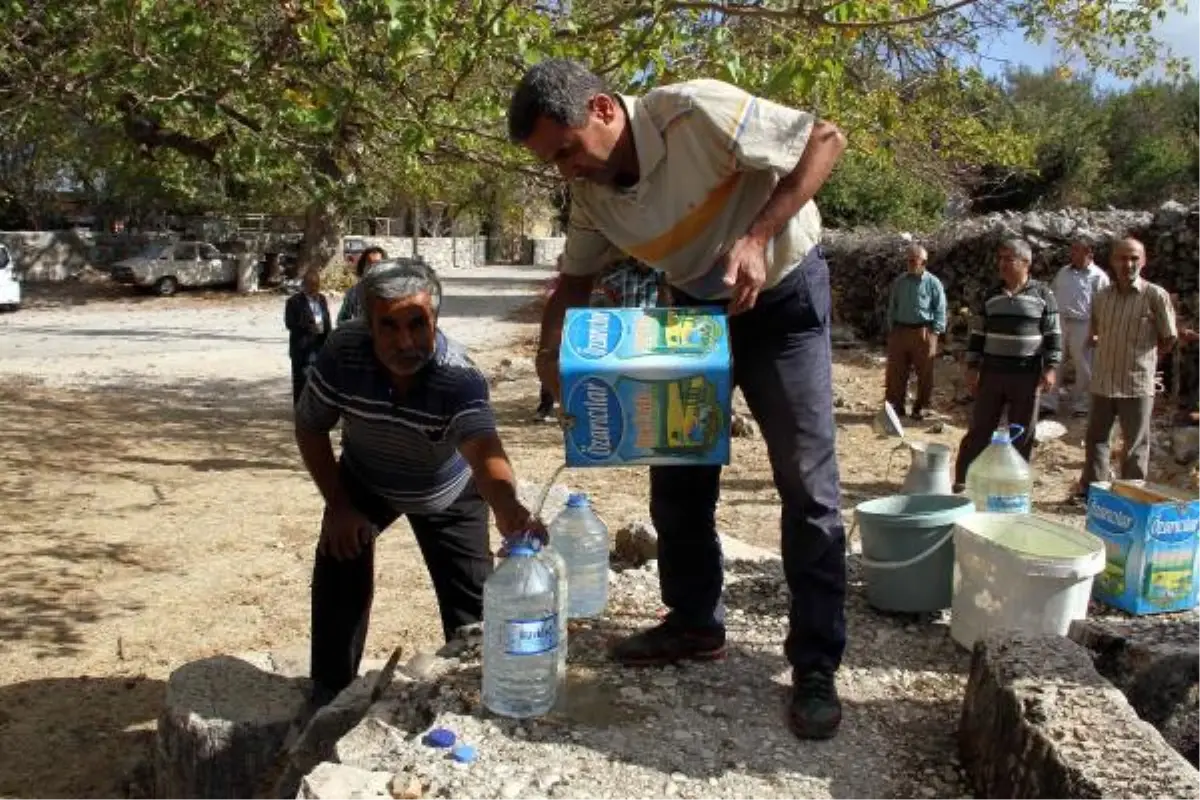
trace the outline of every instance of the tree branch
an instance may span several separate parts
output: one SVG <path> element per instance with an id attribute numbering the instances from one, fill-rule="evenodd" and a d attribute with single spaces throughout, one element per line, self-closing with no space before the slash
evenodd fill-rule
<path id="1" fill-rule="evenodd" d="M 766 8 L 760 5 L 722 0 L 672 0 L 656 6 L 635 5 L 604 20 L 576 30 L 561 28 L 555 32 L 556 38 L 574 38 L 617 29 L 629 22 L 651 16 L 679 11 L 709 12 L 731 17 L 786 20 L 808 20 L 813 26 L 854 30 L 907 26 L 928 21 L 976 3 L 981 0 L 956 0 L 948 5 L 934 8 L 919 14 L 887 20 L 847 22 L 829 20 L 825 15 L 840 3 L 814 10 Z"/>

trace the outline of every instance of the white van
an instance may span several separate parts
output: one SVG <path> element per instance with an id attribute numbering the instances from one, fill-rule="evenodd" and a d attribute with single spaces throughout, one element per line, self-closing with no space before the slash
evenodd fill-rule
<path id="1" fill-rule="evenodd" d="M 15 311 L 21 307 L 21 290 L 20 275 L 18 271 L 16 262 L 5 245 L 0 244 L 0 310 L 9 311 Z"/>

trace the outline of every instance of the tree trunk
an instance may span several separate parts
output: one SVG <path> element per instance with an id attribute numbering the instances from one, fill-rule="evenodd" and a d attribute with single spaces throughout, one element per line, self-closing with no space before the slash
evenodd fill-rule
<path id="1" fill-rule="evenodd" d="M 274 766 L 293 722 L 302 712 L 306 702 L 305 682 L 269 672 L 237 657 L 218 656 L 187 663 L 173 672 L 168 681 L 165 706 L 158 720 L 155 766 L 157 797 L 196 798 L 251 797 L 265 772 Z"/>
<path id="2" fill-rule="evenodd" d="M 310 270 L 323 270 L 336 260 L 340 262 L 342 257 L 342 246 L 341 242 L 343 215 L 337 204 L 330 200 L 318 200 L 313 202 L 306 208 L 303 241 L 299 259 L 301 275 Z"/>

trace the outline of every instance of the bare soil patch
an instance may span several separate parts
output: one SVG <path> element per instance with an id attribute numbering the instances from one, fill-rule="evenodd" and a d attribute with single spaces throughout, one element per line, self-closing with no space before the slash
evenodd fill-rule
<path id="1" fill-rule="evenodd" d="M 321 506 L 292 444 L 287 375 L 261 380 L 195 380 L 135 388 L 53 388 L 10 377 L 0 382 L 7 434 L 0 464 L 0 555 L 4 566 L 0 595 L 0 794 L 11 796 L 121 796 L 128 771 L 144 752 L 170 671 L 186 661 L 218 653 L 307 647 L 308 578 Z M 882 390 L 882 370 L 873 352 L 840 353 L 835 369 L 841 466 L 847 521 L 855 503 L 895 491 L 908 464 L 901 452 L 888 464 L 894 442 L 879 439 L 869 426 Z M 398 643 L 408 652 L 438 643 L 439 631 L 432 592 L 418 551 L 403 521 L 379 540 L 376 599 L 367 656 L 383 657 Z M 482 368 L 505 377 L 494 384 L 494 399 L 506 445 L 522 479 L 543 482 L 561 463 L 561 437 L 555 427 L 528 421 L 538 396 L 529 343 L 477 355 Z M 762 441 L 738 439 L 733 464 L 725 473 L 719 523 L 724 532 L 758 545 L 778 550 L 778 506 Z M 1068 436 L 1038 448 L 1038 510 L 1081 524 L 1082 510 L 1063 504 L 1082 464 L 1082 421 L 1070 421 Z M 567 472 L 564 481 L 592 494 L 611 527 L 648 515 L 646 469 L 634 468 Z M 965 410 L 951 406 L 953 366 L 944 364 L 937 403 L 950 411 L 940 434 L 916 428 L 914 438 L 956 445 L 965 425 Z M 1196 473 L 1165 468 L 1156 478 L 1193 487 Z"/>

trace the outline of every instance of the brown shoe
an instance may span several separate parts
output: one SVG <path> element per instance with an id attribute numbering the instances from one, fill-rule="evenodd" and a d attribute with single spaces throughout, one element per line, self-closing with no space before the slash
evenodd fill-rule
<path id="1" fill-rule="evenodd" d="M 661 666 L 685 660 L 708 661 L 722 659 L 726 653 L 726 638 L 724 627 L 687 628 L 668 621 L 632 635 L 615 644 L 609 652 L 612 659 L 626 666 Z"/>

